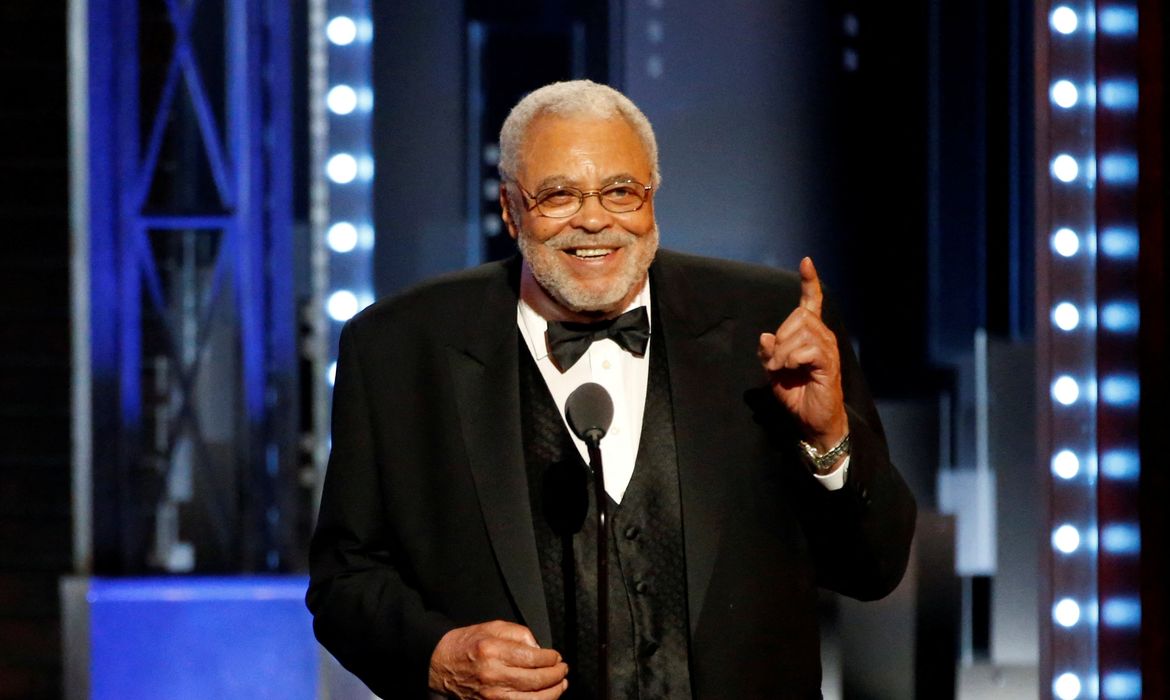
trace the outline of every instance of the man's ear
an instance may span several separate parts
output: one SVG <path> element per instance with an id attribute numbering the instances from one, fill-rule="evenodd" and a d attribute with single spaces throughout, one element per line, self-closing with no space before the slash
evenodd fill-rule
<path id="1" fill-rule="evenodd" d="M 510 236 L 515 241 L 519 231 L 517 222 L 513 220 L 506 183 L 501 182 L 499 188 L 499 201 L 501 208 L 501 217 Z"/>

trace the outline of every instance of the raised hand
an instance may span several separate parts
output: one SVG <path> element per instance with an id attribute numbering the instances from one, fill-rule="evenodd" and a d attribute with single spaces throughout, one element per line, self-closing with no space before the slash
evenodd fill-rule
<path id="1" fill-rule="evenodd" d="M 801 296 L 799 305 L 784 321 L 774 333 L 762 333 L 759 340 L 758 353 L 762 366 L 768 374 L 774 395 L 800 423 L 806 440 L 819 450 L 826 451 L 836 445 L 848 433 L 848 420 L 844 405 L 839 355 L 836 336 L 822 321 L 823 294 L 819 278 L 811 258 L 805 257 L 800 264 Z"/>
<path id="2" fill-rule="evenodd" d="M 504 621 L 494 621 L 451 630 L 440 640 L 431 657 L 429 683 L 431 689 L 447 696 L 465 699 L 504 700 L 556 700 L 567 688 L 568 667 L 556 650 L 540 648 L 530 630 L 524 626 Z"/>

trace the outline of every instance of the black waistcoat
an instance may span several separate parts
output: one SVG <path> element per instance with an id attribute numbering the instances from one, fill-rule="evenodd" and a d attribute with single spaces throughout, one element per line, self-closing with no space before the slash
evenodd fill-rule
<path id="1" fill-rule="evenodd" d="M 681 506 L 667 363 L 661 343 L 656 343 L 650 355 L 649 379 L 640 445 L 632 477 L 620 505 L 609 499 L 610 529 L 609 553 L 610 695 L 614 700 L 691 698 L 688 658 L 689 632 Z M 543 583 L 550 616 L 554 646 L 570 664 L 570 687 L 565 699 L 596 698 L 597 659 L 596 578 L 596 516 L 591 479 L 530 352 L 521 340 L 520 381 L 522 425 L 528 481 Z"/>

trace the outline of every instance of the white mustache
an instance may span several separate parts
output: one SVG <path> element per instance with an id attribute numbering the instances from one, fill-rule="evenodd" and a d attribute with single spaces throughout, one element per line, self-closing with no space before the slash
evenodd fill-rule
<path id="1" fill-rule="evenodd" d="M 545 241 L 544 245 L 557 250 L 576 248 L 621 247 L 632 245 L 637 241 L 637 236 L 626 232 L 607 230 L 595 233 L 578 230 L 572 230 L 560 233 Z"/>

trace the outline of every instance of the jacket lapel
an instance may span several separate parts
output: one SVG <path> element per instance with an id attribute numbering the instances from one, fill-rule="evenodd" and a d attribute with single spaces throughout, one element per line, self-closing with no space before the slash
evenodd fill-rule
<path id="1" fill-rule="evenodd" d="M 482 298 L 466 300 L 476 308 L 478 325 L 468 329 L 467 336 L 446 348 L 454 382 L 460 425 L 483 517 L 497 562 L 520 615 L 542 646 L 551 646 L 551 626 L 541 579 L 523 455 L 519 404 L 517 334 L 515 319 L 518 282 L 518 259 L 500 266 L 500 274 L 492 279 Z"/>
<path id="2" fill-rule="evenodd" d="M 730 353 L 735 321 L 707 299 L 696 298 L 670 251 L 661 251 L 651 271 L 654 298 L 662 316 L 660 326 L 670 370 L 670 382 L 682 505 L 690 624 L 692 635 L 696 629 L 720 545 L 725 510 L 726 486 L 719 466 L 727 459 L 726 443 L 720 436 L 721 420 L 727 410 L 726 400 L 710 387 L 727 385 L 716 378 L 726 371 L 726 359 Z"/>

